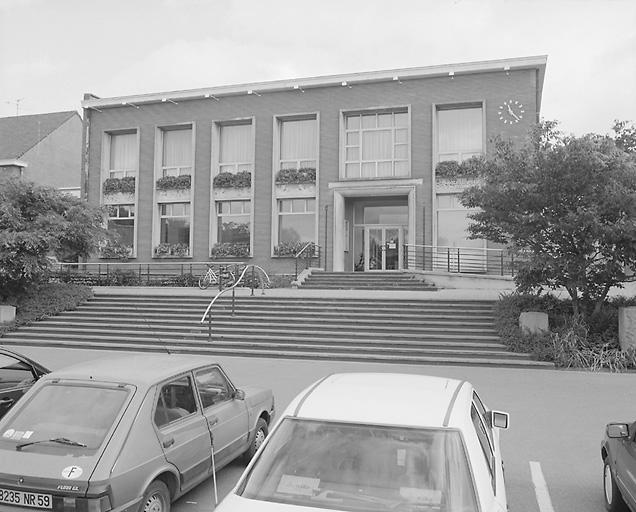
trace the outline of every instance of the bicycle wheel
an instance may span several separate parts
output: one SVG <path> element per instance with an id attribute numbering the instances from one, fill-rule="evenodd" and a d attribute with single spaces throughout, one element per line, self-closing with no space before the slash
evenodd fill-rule
<path id="1" fill-rule="evenodd" d="M 204 276 L 199 279 L 198 285 L 200 289 L 205 290 L 211 285 L 213 281 L 214 274 L 210 269 Z"/>

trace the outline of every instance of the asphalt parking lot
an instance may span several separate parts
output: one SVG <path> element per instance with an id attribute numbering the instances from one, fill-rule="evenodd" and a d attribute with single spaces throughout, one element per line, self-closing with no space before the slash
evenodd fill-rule
<path id="1" fill-rule="evenodd" d="M 636 373 L 617 374 L 576 371 L 542 370 L 447 366 L 422 366 L 221 357 L 213 358 L 222 364 L 236 384 L 272 387 L 276 398 L 277 412 L 281 413 L 294 396 L 307 385 L 329 373 L 347 371 L 403 372 L 436 375 L 469 380 L 475 385 L 488 406 L 509 412 L 511 416 L 511 428 L 501 434 L 506 473 L 506 485 L 510 511 L 515 512 L 594 512 L 603 510 L 600 446 L 605 424 L 610 421 L 634 421 L 636 414 Z M 76 362 L 111 355 L 105 351 L 48 349 L 32 347 L 11 347 L 54 369 Z M 175 512 L 202 512 L 214 509 L 213 481 L 210 479 L 174 503 Z M 229 492 L 242 472 L 244 466 L 236 462 L 217 473 L 217 487 L 219 500 Z"/>

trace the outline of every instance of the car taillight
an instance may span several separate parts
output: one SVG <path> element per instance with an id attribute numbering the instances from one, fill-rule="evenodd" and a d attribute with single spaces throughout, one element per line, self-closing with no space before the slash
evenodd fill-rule
<path id="1" fill-rule="evenodd" d="M 97 498 L 86 498 L 72 497 L 54 498 L 53 503 L 53 512 L 109 512 L 112 508 L 108 495 Z"/>

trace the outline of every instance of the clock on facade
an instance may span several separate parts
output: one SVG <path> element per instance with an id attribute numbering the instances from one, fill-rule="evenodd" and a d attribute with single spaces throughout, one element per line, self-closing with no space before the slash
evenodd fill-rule
<path id="1" fill-rule="evenodd" d="M 523 117 L 525 111 L 523 105 L 519 101 L 515 100 L 508 100 L 503 102 L 503 104 L 498 107 L 498 111 L 499 119 L 505 124 L 514 124 L 519 122 Z"/>

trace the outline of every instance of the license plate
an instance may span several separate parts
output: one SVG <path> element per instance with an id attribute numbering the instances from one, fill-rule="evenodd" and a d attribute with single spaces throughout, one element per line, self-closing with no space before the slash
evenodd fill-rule
<path id="1" fill-rule="evenodd" d="M 9 504 L 19 506 L 47 509 L 52 509 L 52 498 L 50 494 L 43 494 L 14 490 L 4 489 L 0 488 L 0 503 Z"/>

